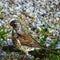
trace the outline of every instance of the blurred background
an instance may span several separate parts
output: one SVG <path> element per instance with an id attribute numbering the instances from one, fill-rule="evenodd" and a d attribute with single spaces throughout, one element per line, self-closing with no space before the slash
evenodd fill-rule
<path id="1" fill-rule="evenodd" d="M 3 60 L 9 60 L 7 59 L 14 60 L 12 59 L 17 60 L 22 60 L 24 59 L 18 57 L 20 56 L 20 57 L 25 53 L 22 51 L 16 50 L 15 47 L 10 47 L 13 46 L 12 38 L 10 37 L 14 37 L 12 35 L 12 27 L 10 25 L 10 21 L 14 19 L 20 22 L 25 30 L 30 34 L 31 34 L 31 36 L 35 39 L 41 44 L 44 46 L 54 49 L 55 49 L 55 50 L 60 52 L 59 48 L 60 50 L 60 0 L 0 0 L 0 59 Z M 30 57 L 30 60 L 60 60 L 60 56 L 59 58 L 60 55 L 58 55 L 51 53 L 48 52 L 44 50 L 39 49 L 41 50 L 35 50 L 30 52 L 28 52 L 32 55 L 36 57 Z M 35 55 L 38 54 L 37 56 Z M 13 49 L 10 49 L 11 48 Z"/>

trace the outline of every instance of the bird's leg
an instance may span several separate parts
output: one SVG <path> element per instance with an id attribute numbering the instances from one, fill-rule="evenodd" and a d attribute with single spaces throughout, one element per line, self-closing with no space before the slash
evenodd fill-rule
<path id="1" fill-rule="evenodd" d="M 25 50 L 26 56 L 24 56 L 30 59 L 35 57 L 31 55 L 30 55 L 27 50 Z"/>

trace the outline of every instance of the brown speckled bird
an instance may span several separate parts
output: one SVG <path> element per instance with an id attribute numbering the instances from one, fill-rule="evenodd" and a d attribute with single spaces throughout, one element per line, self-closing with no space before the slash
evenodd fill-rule
<path id="1" fill-rule="evenodd" d="M 27 34 L 29 33 L 26 33 L 22 27 L 22 25 L 15 20 L 12 20 L 10 23 L 10 24 L 13 28 L 12 33 L 12 40 L 16 48 L 17 48 L 23 51 L 27 54 L 29 53 L 27 52 L 36 48 L 40 48 L 40 45 Z"/>

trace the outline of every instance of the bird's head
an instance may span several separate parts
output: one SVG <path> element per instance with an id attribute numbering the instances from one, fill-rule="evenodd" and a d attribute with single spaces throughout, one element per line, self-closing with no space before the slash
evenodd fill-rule
<path id="1" fill-rule="evenodd" d="M 18 34 L 22 34 L 23 33 L 22 26 L 17 20 L 13 20 L 9 22 L 11 23 L 10 24 L 13 28 Z"/>

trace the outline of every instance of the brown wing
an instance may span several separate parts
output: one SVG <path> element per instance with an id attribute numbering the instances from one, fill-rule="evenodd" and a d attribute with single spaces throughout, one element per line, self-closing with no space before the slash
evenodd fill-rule
<path id="1" fill-rule="evenodd" d="M 40 47 L 40 45 L 35 41 L 26 33 L 24 33 L 24 34 L 19 36 L 18 38 L 20 41 L 22 45 L 24 45 L 32 47 Z"/>

